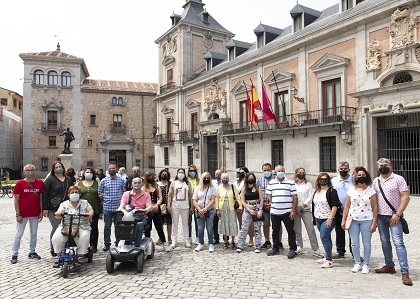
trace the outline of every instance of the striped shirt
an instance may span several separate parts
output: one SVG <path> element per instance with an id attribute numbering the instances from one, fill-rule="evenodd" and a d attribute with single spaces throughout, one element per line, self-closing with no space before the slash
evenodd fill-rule
<path id="1" fill-rule="evenodd" d="M 294 182 L 285 178 L 281 183 L 276 179 L 271 180 L 268 185 L 266 190 L 266 194 L 271 196 L 271 201 L 272 199 L 270 213 L 274 215 L 283 215 L 291 212 L 293 207 L 293 195 L 297 195 L 296 187 Z"/>
<path id="2" fill-rule="evenodd" d="M 270 181 L 276 179 L 276 175 L 272 174 L 271 177 L 267 178 L 265 178 L 264 174 L 263 176 L 258 178 L 257 181 L 257 185 L 262 188 L 262 191 L 264 203 L 268 203 L 268 199 L 266 191 L 268 185 Z"/>
<path id="3" fill-rule="evenodd" d="M 103 195 L 102 199 L 103 205 L 103 210 L 110 211 L 116 211 L 120 205 L 121 200 L 122 196 L 125 191 L 125 182 L 121 177 L 117 176 L 112 178 L 108 176 L 101 180 L 100 185 L 98 191 L 99 195 Z"/>

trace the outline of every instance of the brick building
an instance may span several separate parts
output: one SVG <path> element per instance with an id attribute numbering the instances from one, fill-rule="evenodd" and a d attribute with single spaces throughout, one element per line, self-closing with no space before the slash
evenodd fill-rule
<path id="1" fill-rule="evenodd" d="M 78 170 L 88 166 L 92 166 L 105 168 L 109 162 L 115 162 L 119 167 L 124 166 L 129 170 L 135 165 L 139 165 L 143 173 L 149 170 L 154 171 L 153 137 L 155 133 L 156 112 L 153 98 L 156 94 L 157 85 L 149 83 L 98 80 L 88 79 L 89 73 L 84 59 L 61 52 L 59 44 L 56 51 L 32 53 L 24 53 L 19 55 L 24 62 L 24 75 L 25 81 L 23 89 L 24 106 L 23 113 L 23 156 L 24 164 L 33 163 L 41 172 L 44 176 L 63 149 L 63 137 L 59 135 L 68 127 L 73 132 L 75 139 L 71 144 L 71 149 L 73 156 L 72 165 L 74 169 Z"/>
<path id="2" fill-rule="evenodd" d="M 290 9 L 290 26 L 282 28 L 259 23 L 254 30 L 256 40 L 250 43 L 233 39 L 234 34 L 223 27 L 205 8 L 201 0 L 186 0 L 181 14 L 173 14 L 171 27 L 155 41 L 159 48 L 159 87 L 156 99 L 158 114 L 157 121 L 158 131 L 155 148 L 157 168 L 170 167 L 173 173 L 176 168 L 190 164 L 197 164 L 202 172 L 222 168 L 234 178 L 239 166 L 247 166 L 251 171 L 260 172 L 263 162 L 285 165 L 289 177 L 296 167 L 304 166 L 311 179 L 321 171 L 335 173 L 338 161 L 347 160 L 351 166 L 364 165 L 375 175 L 375 162 L 380 157 L 387 157 L 394 161 L 394 170 L 406 178 L 413 194 L 420 194 L 419 172 L 420 130 L 420 46 L 418 39 L 420 8 L 417 1 L 381 0 L 337 0 L 337 4 L 320 11 L 298 4 Z M 277 120 L 263 121 L 261 111 L 256 111 L 259 121 L 250 127 L 247 106 L 246 88 L 250 92 L 253 83 L 261 100 L 264 85 Z M 273 8 L 283 9 L 280 2 L 275 2 Z"/>

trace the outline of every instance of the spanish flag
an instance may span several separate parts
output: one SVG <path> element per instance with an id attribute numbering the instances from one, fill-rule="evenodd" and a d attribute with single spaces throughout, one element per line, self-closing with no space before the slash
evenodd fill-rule
<path id="1" fill-rule="evenodd" d="M 256 114 L 255 113 L 253 102 L 250 98 L 249 95 L 248 91 L 246 87 L 245 82 L 244 85 L 246 90 L 246 94 L 248 106 L 248 110 L 250 125 L 250 127 L 252 127 L 252 123 L 257 122 L 258 122 L 258 118 Z M 254 88 L 253 84 L 252 87 L 253 88 Z"/>

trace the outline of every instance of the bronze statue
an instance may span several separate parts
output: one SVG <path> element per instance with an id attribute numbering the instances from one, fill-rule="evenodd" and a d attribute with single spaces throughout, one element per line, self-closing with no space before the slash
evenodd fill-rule
<path id="1" fill-rule="evenodd" d="M 73 134 L 70 130 L 70 128 L 67 128 L 64 132 L 59 135 L 62 136 L 64 135 L 64 149 L 62 152 L 62 154 L 68 154 L 72 153 L 70 150 L 70 145 L 71 141 L 75 140 L 75 138 Z"/>

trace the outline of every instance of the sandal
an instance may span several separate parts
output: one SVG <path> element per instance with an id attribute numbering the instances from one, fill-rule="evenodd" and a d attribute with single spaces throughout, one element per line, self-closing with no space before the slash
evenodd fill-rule
<path id="1" fill-rule="evenodd" d="M 225 249 L 229 248 L 229 243 L 225 242 L 223 248 L 224 246 L 224 250 Z"/>
<path id="2" fill-rule="evenodd" d="M 247 245 L 247 247 L 253 247 L 254 244 L 251 242 L 250 241 Z"/>
<path id="3" fill-rule="evenodd" d="M 85 257 L 83 256 L 78 256 L 77 263 L 80 264 L 84 264 L 85 262 Z"/>

